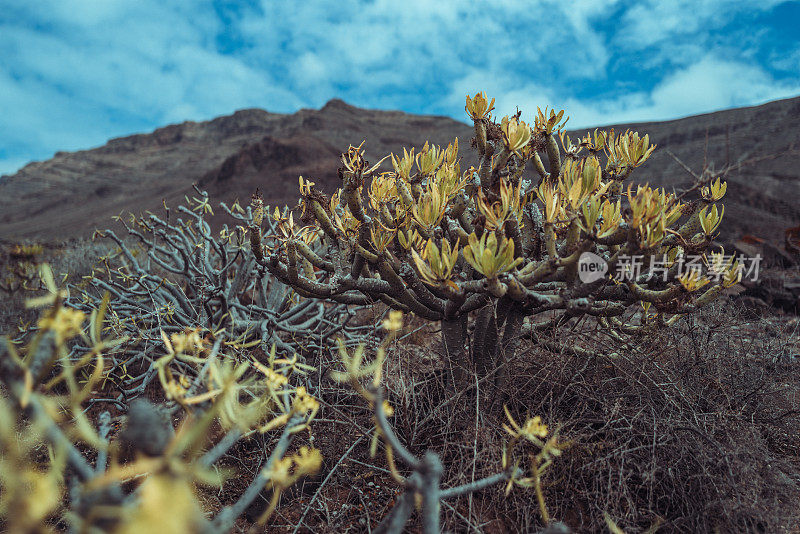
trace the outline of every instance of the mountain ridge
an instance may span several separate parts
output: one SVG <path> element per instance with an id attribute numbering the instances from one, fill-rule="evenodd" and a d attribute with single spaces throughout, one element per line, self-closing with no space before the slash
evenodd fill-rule
<path id="1" fill-rule="evenodd" d="M 421 147 L 425 140 L 442 145 L 458 136 L 466 166 L 474 161 L 468 146 L 473 127 L 446 117 L 359 108 L 334 98 L 319 109 L 303 109 L 288 115 L 250 107 L 205 122 L 187 121 L 158 128 L 152 132 L 114 138 L 101 147 L 75 152 L 59 152 L 49 160 L 30 163 L 0 182 L 0 238 L 51 241 L 88 236 L 95 227 L 109 227 L 111 217 L 125 210 L 136 213 L 181 201 L 195 183 L 208 190 L 214 203 L 247 198 L 259 187 L 269 204 L 296 203 L 298 175 L 309 177 L 330 193 L 336 186 L 340 152 L 365 140 L 366 158 L 372 161 L 404 147 Z M 800 224 L 800 157 L 796 150 L 800 143 L 800 96 L 751 107 L 726 110 L 667 121 L 617 124 L 600 128 L 635 129 L 659 146 L 649 161 L 632 176 L 635 182 L 668 187 L 686 187 L 694 179 L 670 154 L 698 173 L 705 163 L 718 169 L 750 159 L 760 160 L 730 173 L 726 204 L 727 232 L 735 236 L 747 233 L 773 240 L 781 239 L 783 229 Z M 592 128 L 569 132 L 574 137 Z"/>

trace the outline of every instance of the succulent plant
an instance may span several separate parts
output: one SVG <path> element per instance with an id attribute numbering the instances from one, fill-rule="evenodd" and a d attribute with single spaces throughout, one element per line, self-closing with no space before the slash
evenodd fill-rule
<path id="1" fill-rule="evenodd" d="M 294 359 L 278 358 L 274 349 L 266 362 L 248 361 L 233 347 L 216 343 L 210 349 L 199 336 L 177 334 L 156 350 L 168 353 L 158 359 L 163 394 L 176 402 L 183 412 L 175 432 L 169 407 L 140 398 L 127 403 L 97 396 L 105 387 L 107 367 L 111 355 L 126 345 L 126 338 L 100 338 L 106 330 L 109 297 L 104 298 L 102 307 L 87 314 L 62 305 L 66 292 L 57 289 L 48 265 L 42 266 L 42 278 L 49 294 L 28 301 L 29 306 L 48 306 L 26 342 L 17 344 L 0 337 L 0 476 L 0 528 L 14 532 L 49 532 L 58 522 L 76 531 L 131 532 L 147 531 L 192 532 L 227 532 L 266 486 L 271 488 L 275 505 L 282 492 L 302 478 L 321 469 L 321 451 L 304 445 L 295 453 L 287 452 L 295 433 L 308 428 L 320 405 L 298 382 L 311 369 Z M 220 461 L 233 447 L 253 434 L 278 431 L 280 436 L 274 446 L 264 449 L 264 466 L 236 500 L 206 520 L 195 487 L 221 485 L 230 472 Z M 89 410 L 94 404 L 108 402 L 121 409 L 124 426 L 117 440 L 110 437 L 113 423 L 110 411 L 100 411 L 94 422 Z M 91 347 L 81 358 L 71 359 L 70 343 L 76 339 Z M 178 391 L 178 385 L 188 382 L 190 387 Z M 221 438 L 212 428 L 223 429 Z"/>
<path id="2" fill-rule="evenodd" d="M 484 375 L 514 353 L 522 335 L 535 329 L 555 328 L 571 319 L 591 316 L 612 332 L 629 334 L 667 325 L 711 300 L 736 273 L 710 283 L 704 273 L 682 274 L 677 258 L 684 254 L 705 255 L 725 211 L 715 204 L 725 194 L 725 183 L 718 181 L 703 189 L 700 198 L 688 203 L 667 191 L 644 185 L 624 184 L 635 169 L 645 163 L 656 147 L 636 132 L 593 131 L 574 141 L 564 132 L 564 111 L 538 109 L 532 126 L 515 116 L 492 120 L 493 100 L 480 93 L 466 98 L 466 110 L 474 125 L 477 166 L 462 170 L 458 138 L 444 148 L 426 143 L 422 148 L 389 155 L 373 166 L 364 159 L 363 143 L 342 155 L 341 188 L 329 199 L 308 180 L 300 177 L 300 220 L 278 213 L 272 215 L 282 232 L 270 237 L 255 219 L 249 227 L 251 245 L 258 263 L 301 295 L 348 304 L 386 303 L 389 307 L 442 323 L 443 351 L 455 364 L 467 367 L 466 348 L 469 340 L 473 365 Z M 646 265 L 663 255 L 667 275 L 655 278 L 647 273 L 621 280 L 613 278 L 623 259 L 639 255 Z M 583 284 L 578 267 L 583 253 L 592 253 L 607 264 L 607 276 Z M 641 303 L 654 313 L 636 319 L 626 311 Z M 467 320 L 474 311 L 476 328 L 471 341 L 467 336 Z M 523 176 L 530 163 L 536 172 L 537 184 Z M 388 158 L 393 170 L 379 170 Z M 547 313 L 547 320 L 535 323 L 535 318 Z"/>
<path id="3" fill-rule="evenodd" d="M 331 307 L 318 300 L 299 301 L 289 287 L 265 273 L 259 266 L 243 232 L 225 227 L 213 233 L 208 218 L 213 212 L 206 192 L 196 189 L 197 196 L 174 208 L 166 208 L 163 217 L 150 213 L 140 217 L 118 218 L 128 236 L 120 235 L 109 229 L 96 234 L 111 240 L 116 247 L 100 258 L 99 265 L 64 297 L 68 307 L 60 310 L 61 314 L 89 312 L 93 309 L 107 309 L 107 327 L 118 336 L 127 336 L 127 342 L 109 357 L 107 378 L 119 387 L 116 402 L 126 402 L 140 396 L 157 377 L 163 385 L 180 386 L 169 380 L 163 364 L 157 364 L 159 351 L 172 340 L 202 348 L 202 342 L 219 343 L 235 349 L 258 347 L 267 354 L 274 345 L 279 353 L 292 357 L 295 353 L 306 354 L 335 344 L 334 334 L 345 337 L 349 345 L 357 345 L 369 334 L 370 326 L 353 326 L 349 324 L 357 310 L 341 305 Z M 221 208 L 242 225 L 263 224 L 266 231 L 280 235 L 292 228 L 292 224 L 279 224 L 264 216 L 268 208 L 255 198 L 253 209 L 221 203 Z M 88 353 L 90 346 L 78 342 L 72 350 L 76 357 Z M 172 361 L 170 365 L 192 373 L 186 361 Z M 304 236 L 296 236 L 302 249 Z M 295 234 L 288 234 L 282 238 L 288 240 Z"/>

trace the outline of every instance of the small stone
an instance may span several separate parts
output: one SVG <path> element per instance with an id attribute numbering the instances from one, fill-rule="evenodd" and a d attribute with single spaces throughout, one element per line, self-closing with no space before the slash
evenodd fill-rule
<path id="1" fill-rule="evenodd" d="M 151 456 L 158 456 L 163 453 L 171 439 L 174 431 L 166 415 L 147 399 L 135 399 L 131 404 L 128 411 L 126 427 L 120 435 L 121 441 L 136 450 Z"/>

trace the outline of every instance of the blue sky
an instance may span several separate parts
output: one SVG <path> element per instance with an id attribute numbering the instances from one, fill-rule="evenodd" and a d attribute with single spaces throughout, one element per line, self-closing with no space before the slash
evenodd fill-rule
<path id="1" fill-rule="evenodd" d="M 318 108 L 335 96 L 356 106 L 449 116 L 464 121 L 464 95 L 483 90 L 496 99 L 498 114 L 512 113 L 517 105 L 529 119 L 538 105 L 565 108 L 573 128 L 627 121 L 662 120 L 800 95 L 800 1 L 760 0 L 649 0 L 638 2 L 591 0 L 468 1 L 464 0 L 390 0 L 321 2 L 202 0 L 1 0 L 0 19 L 0 173 L 11 173 L 31 160 L 47 159 L 59 150 L 78 150 L 102 145 L 108 139 L 187 120 L 204 120 L 252 106 L 286 114 L 302 108 Z"/>

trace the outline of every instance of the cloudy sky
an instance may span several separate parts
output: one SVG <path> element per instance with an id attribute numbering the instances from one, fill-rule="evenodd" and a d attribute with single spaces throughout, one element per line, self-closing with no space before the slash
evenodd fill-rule
<path id="1" fill-rule="evenodd" d="M 0 173 L 11 173 L 29 161 L 50 158 L 56 150 L 77 150 L 101 145 L 108 139 L 187 120 L 203 120 L 252 106 L 286 114 L 302 108 L 318 108 L 335 96 L 356 106 L 443 115 L 464 121 L 464 95 L 484 90 L 497 99 L 498 114 L 512 113 L 517 105 L 529 119 L 538 105 L 565 108 L 573 128 L 627 121 L 662 120 L 800 95 L 800 1 L 684 0 L 609 1 L 599 0 L 440 0 L 306 1 L 238 0 L 2 0 L 0 24 Z"/>

